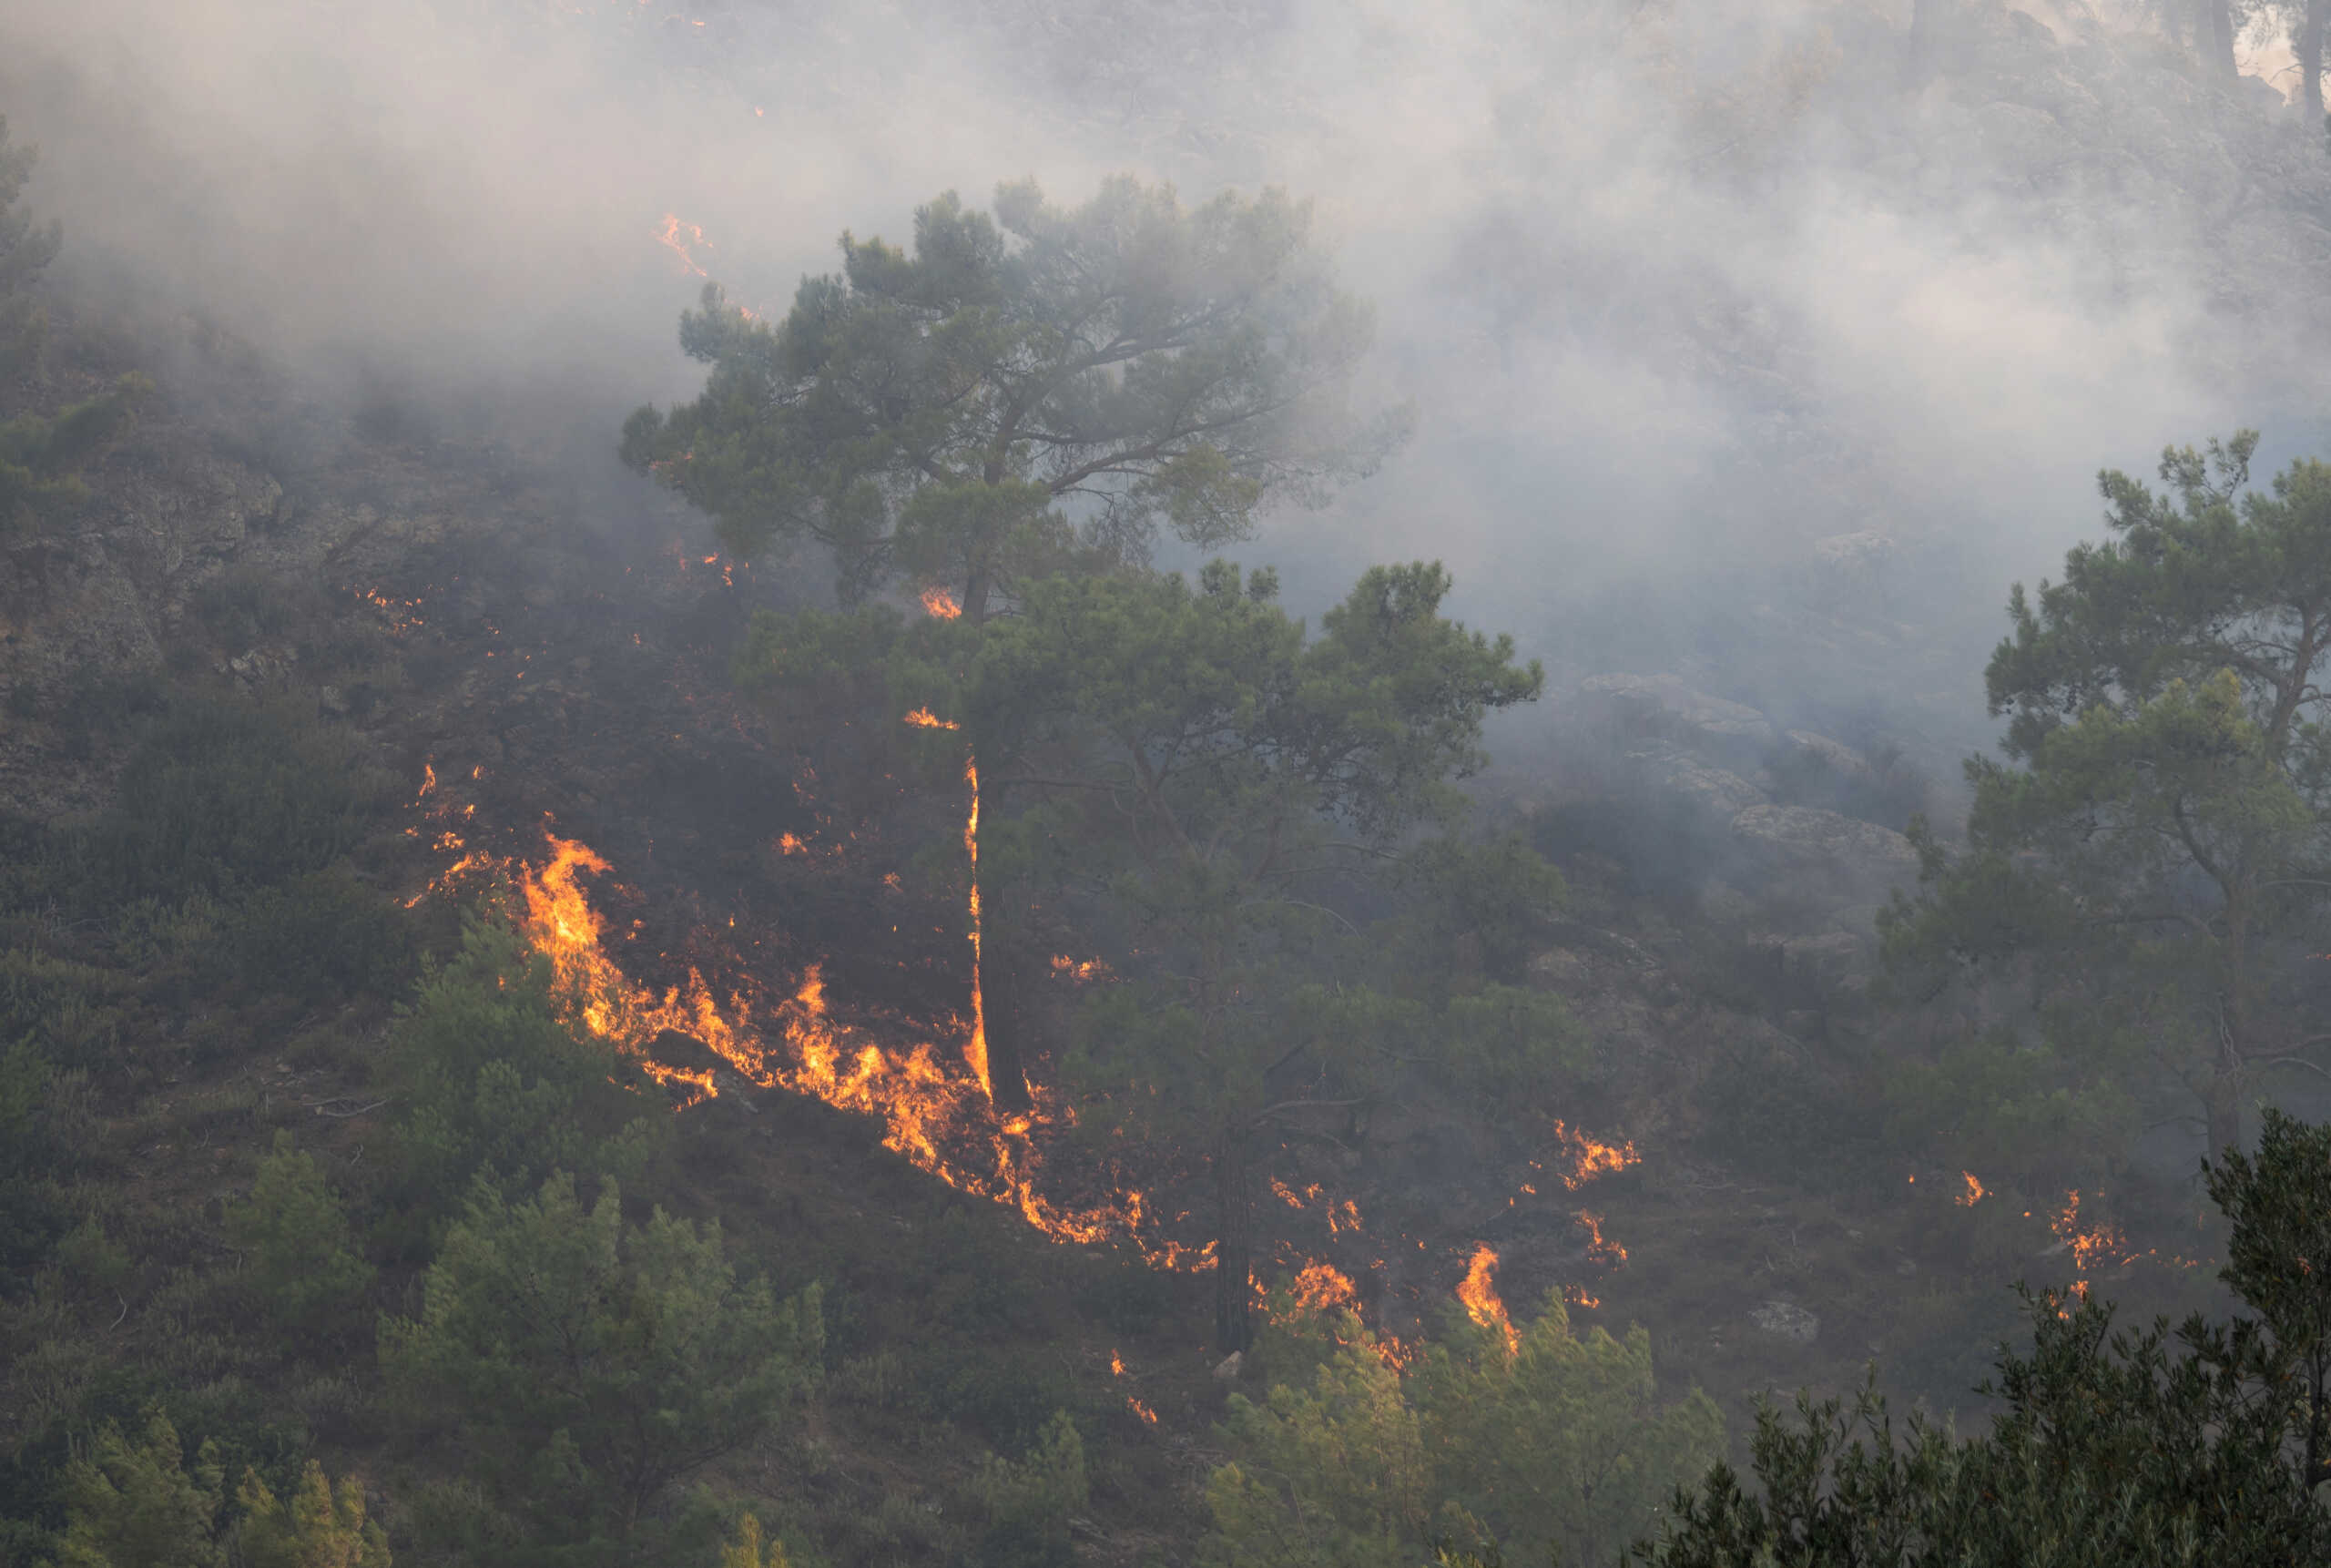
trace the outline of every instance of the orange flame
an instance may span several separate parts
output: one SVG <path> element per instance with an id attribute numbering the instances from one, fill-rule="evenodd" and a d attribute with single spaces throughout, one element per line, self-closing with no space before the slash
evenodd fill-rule
<path id="1" fill-rule="evenodd" d="M 1600 1215 L 1582 1209 L 1575 1216 L 1577 1222 L 1587 1229 L 1590 1237 L 1588 1257 L 1617 1265 L 1625 1263 L 1628 1255 L 1624 1246 L 1605 1238 L 1602 1231 Z"/>
<path id="2" fill-rule="evenodd" d="M 811 966 L 792 995 L 772 1004 L 732 993 L 724 1007 L 697 971 L 661 994 L 630 982 L 603 950 L 604 925 L 583 891 L 579 878 L 609 871 L 608 862 L 585 845 L 550 837 L 550 860 L 539 870 L 510 864 L 524 909 L 523 933 L 552 963 L 557 993 L 579 1023 L 625 1054 L 642 1059 L 657 1080 L 685 1089 L 689 1105 L 720 1093 L 711 1072 L 671 1068 L 648 1058 L 648 1048 L 661 1032 L 673 1029 L 700 1041 L 747 1084 L 813 1095 L 835 1106 L 881 1119 L 886 1146 L 949 1186 L 1014 1207 L 1027 1224 L 1059 1243 L 1129 1243 L 1152 1267 L 1198 1271 L 1214 1266 L 1214 1244 L 1196 1248 L 1150 1233 L 1139 1193 L 1121 1190 L 1115 1201 L 1081 1208 L 1058 1206 L 1037 1187 L 1043 1162 L 1037 1138 L 1064 1115 L 1051 1090 L 1032 1084 L 1035 1109 L 999 1124 L 983 1084 L 948 1069 L 931 1041 L 887 1051 L 831 1017 L 819 969 Z"/>
<path id="3" fill-rule="evenodd" d="M 961 606 L 945 587 L 933 586 L 923 589 L 920 596 L 921 605 L 927 615 L 934 618 L 952 620 L 962 615 Z"/>
<path id="4" fill-rule="evenodd" d="M 1154 1425 L 1157 1423 L 1158 1418 L 1154 1410 L 1134 1396 L 1127 1395 L 1127 1404 L 1145 1424 Z"/>
<path id="5" fill-rule="evenodd" d="M 953 730 L 959 728 L 955 722 L 938 718 L 926 706 L 910 712 L 902 717 L 905 723 L 921 728 Z"/>
<path id="6" fill-rule="evenodd" d="M 1966 1184 L 1967 1191 L 1952 1200 L 1955 1206 L 1970 1208 L 1987 1195 L 1987 1190 L 1981 1182 L 1970 1173 L 1962 1171 L 1962 1176 Z"/>
<path id="7" fill-rule="evenodd" d="M 690 249 L 691 245 L 712 249 L 700 226 L 677 219 L 677 214 L 667 213 L 664 219 L 663 228 L 655 237 L 657 241 L 672 250 L 687 272 L 700 278 L 709 278 L 708 272 L 696 261 Z"/>
<path id="8" fill-rule="evenodd" d="M 979 779 L 974 759 L 967 755 L 964 770 L 971 800 L 963 837 L 970 870 L 969 902 L 970 937 L 972 958 L 972 1027 L 966 1053 L 967 1062 L 992 1105 L 993 1098 L 984 1027 L 983 992 L 982 975 L 982 916 L 978 866 Z"/>
<path id="9" fill-rule="evenodd" d="M 1552 1123 L 1561 1151 L 1570 1163 L 1570 1171 L 1554 1173 L 1570 1191 L 1600 1176 L 1618 1172 L 1638 1163 L 1641 1158 L 1631 1141 L 1616 1145 L 1607 1144 L 1570 1127 L 1557 1118 Z"/>
<path id="10" fill-rule="evenodd" d="M 1486 1243 L 1481 1243 L 1472 1256 L 1466 1277 L 1456 1288 L 1456 1295 L 1477 1327 L 1501 1330 L 1510 1355 L 1518 1352 L 1519 1336 L 1494 1286 L 1493 1275 L 1500 1255 Z"/>

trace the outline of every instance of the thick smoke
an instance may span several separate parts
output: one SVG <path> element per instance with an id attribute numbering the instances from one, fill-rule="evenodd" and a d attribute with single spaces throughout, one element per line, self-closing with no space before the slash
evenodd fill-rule
<path id="1" fill-rule="evenodd" d="M 1379 303 L 1381 351 L 1369 396 L 1414 399 L 1420 434 L 1383 473 L 1317 514 L 1283 515 L 1249 555 L 1280 561 L 1299 600 L 1316 604 L 1366 558 L 1435 554 L 1458 571 L 1462 613 L 1516 631 L 1561 672 L 1669 667 L 1751 701 L 1889 706 L 1944 753 L 1983 731 L 1975 672 L 2009 577 L 2039 575 L 2095 524 L 2094 469 L 2146 466 L 2162 443 L 2261 423 L 2279 455 L 2318 440 L 2326 313 L 2305 298 L 2331 214 L 2331 183 L 2265 87 L 2204 88 L 2163 63 L 2167 45 L 2073 0 L 2023 14 L 1962 0 L 1919 80 L 1905 76 L 1909 1 L 1586 0 L 1358 5 L 1293 0 L 1045 7 L 1023 0 L 927 6 L 613 0 L 364 5 L 260 0 L 27 0 L 0 21 L 0 111 L 45 150 L 34 202 L 64 219 L 76 263 L 144 315 L 205 314 L 324 384 L 386 379 L 466 424 L 506 424 L 600 462 L 623 408 L 692 390 L 671 331 L 699 280 L 657 237 L 668 213 L 703 230 L 689 256 L 750 306 L 780 311 L 800 272 L 830 267 L 837 231 L 901 233 L 916 201 L 1032 173 L 1064 199 L 1120 168 L 1204 192 L 1272 182 L 1310 197 L 1347 279 Z"/>

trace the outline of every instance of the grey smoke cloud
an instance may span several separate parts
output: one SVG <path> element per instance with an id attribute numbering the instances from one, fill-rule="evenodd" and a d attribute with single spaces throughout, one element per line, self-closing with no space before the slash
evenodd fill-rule
<path id="1" fill-rule="evenodd" d="M 2039 575 L 2094 524 L 2093 469 L 2146 465 L 2161 443 L 2263 420 L 2295 451 L 2319 433 L 2325 312 L 2292 297 L 2331 190 L 2231 156 L 2280 137 L 2265 105 L 2181 88 L 2138 40 L 2067 0 L 2040 26 L 1979 4 L 1923 95 L 1897 81 L 1908 5 L 1603 0 L 1055 5 L 972 0 L 927 6 L 614 0 L 362 5 L 265 0 L 21 0 L 0 23 L 0 111 L 46 148 L 35 201 L 66 222 L 69 246 L 150 302 L 204 309 L 291 361 L 357 365 L 585 431 L 635 402 L 686 396 L 697 382 L 672 333 L 698 281 L 656 236 L 669 213 L 704 230 L 694 258 L 747 304 L 781 311 L 799 273 L 830 266 L 837 231 L 901 233 L 916 201 L 1030 173 L 1065 197 L 1119 168 L 1175 180 L 1189 193 L 1271 182 L 1311 197 L 1346 278 L 1379 302 L 1381 350 L 1369 394 L 1415 399 L 1420 434 L 1384 473 L 1317 514 L 1286 514 L 1248 555 L 1281 560 L 1297 597 L 1322 598 L 1363 558 L 1433 554 L 1460 573 L 1461 609 L 1577 666 L 1666 658 L 1747 686 L 1827 680 L 1973 717 L 1974 671 L 1951 663 L 1991 626 L 2008 577 Z M 1893 576 L 1840 574 L 1817 542 L 1868 530 L 1890 542 Z"/>

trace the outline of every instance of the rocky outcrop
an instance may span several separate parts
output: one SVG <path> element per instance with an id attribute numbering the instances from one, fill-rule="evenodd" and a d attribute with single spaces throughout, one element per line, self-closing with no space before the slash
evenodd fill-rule
<path id="1" fill-rule="evenodd" d="M 1744 809 L 1731 822 L 1734 838 L 1777 871 L 1821 875 L 1858 883 L 1874 890 L 1913 882 L 1919 864 L 1917 852 L 1904 835 L 1878 825 L 1831 811 L 1802 807 L 1763 805 Z"/>
<path id="2" fill-rule="evenodd" d="M 1695 690 L 1674 675 L 1611 674 L 1588 677 L 1577 688 L 1583 704 L 1632 728 L 1669 736 L 1687 744 L 1721 752 L 1754 752 L 1773 743 L 1774 726 L 1756 708 Z"/>

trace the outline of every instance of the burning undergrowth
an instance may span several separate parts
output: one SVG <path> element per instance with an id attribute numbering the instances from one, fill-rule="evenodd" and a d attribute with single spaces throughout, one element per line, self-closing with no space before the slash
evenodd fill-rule
<path id="1" fill-rule="evenodd" d="M 771 981 L 789 944 L 737 924 L 695 929 L 677 952 L 652 952 L 641 941 L 648 921 L 627 916 L 643 900 L 591 846 L 548 830 L 535 854 L 475 849 L 475 802 L 457 802 L 430 768 L 418 802 L 430 824 L 413 831 L 455 859 L 412 899 L 486 893 L 554 967 L 555 991 L 578 1024 L 641 1064 L 683 1110 L 764 1090 L 803 1095 L 880 1123 L 883 1145 L 951 1187 L 1011 1207 L 1031 1227 L 1057 1243 L 1122 1247 L 1160 1270 L 1211 1269 L 1215 1247 L 1194 1235 L 1191 1217 L 1172 1196 L 1193 1174 L 1172 1150 L 1129 1146 L 1112 1156 L 1072 1136 L 1079 1111 L 1049 1084 L 1030 1083 L 1031 1108 L 999 1112 L 984 1080 L 976 972 L 959 1009 L 916 1012 L 837 991 L 826 963 L 812 960 Z M 1469 1290 L 1497 1257 L 1485 1241 L 1456 1251 L 1402 1234 L 1373 1238 L 1353 1196 L 1273 1181 L 1287 1229 L 1269 1250 L 1282 1284 L 1256 1289 L 1263 1314 L 1281 1323 L 1348 1312 L 1367 1316 L 1385 1359 L 1405 1367 L 1421 1346 L 1392 1331 L 1391 1318 L 1417 1326 L 1451 1290 L 1478 1321 L 1481 1309 Z M 1633 1145 L 1605 1144 L 1557 1121 L 1544 1158 L 1532 1161 L 1521 1194 L 1568 1192 L 1637 1161 Z M 1624 1263 L 1625 1249 L 1603 1240 L 1595 1215 L 1579 1212 L 1589 1243 L 1583 1260 L 1599 1275 Z M 1111 982 L 1105 964 L 1062 958 L 1046 982 L 1064 988 Z M 1584 1283 L 1561 1288 L 1573 1306 L 1598 1304 Z M 974 818 L 966 829 L 967 853 L 976 845 Z"/>

